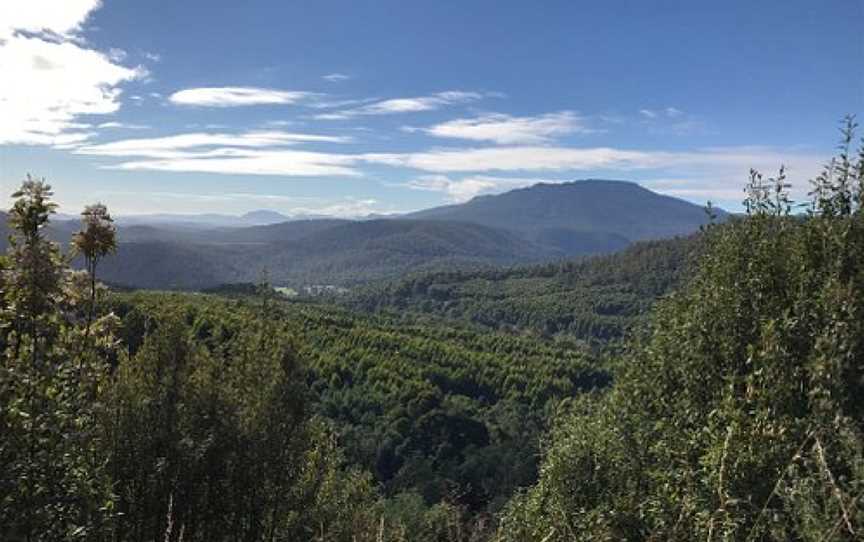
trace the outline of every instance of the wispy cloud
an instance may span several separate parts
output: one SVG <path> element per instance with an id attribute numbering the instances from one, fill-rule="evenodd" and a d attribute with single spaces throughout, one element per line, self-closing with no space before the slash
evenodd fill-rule
<path id="1" fill-rule="evenodd" d="M 477 92 L 459 91 L 445 91 L 427 96 L 404 98 L 396 98 L 377 101 L 361 107 L 316 115 L 315 118 L 322 120 L 338 120 L 367 115 L 383 115 L 426 111 L 435 110 L 445 106 L 482 100 L 486 95 Z"/>
<path id="2" fill-rule="evenodd" d="M 799 165 L 820 163 L 824 157 L 798 151 L 791 151 L 762 147 L 722 147 L 680 152 L 622 149 L 607 147 L 518 146 L 512 147 L 453 149 L 440 149 L 414 153 L 384 153 L 363 155 L 363 160 L 387 165 L 437 173 L 467 172 L 472 173 L 499 171 L 517 172 L 522 171 L 594 172 L 602 171 L 634 172 L 639 171 L 678 168 L 684 171 L 715 171 L 719 168 L 745 173 L 751 167 L 770 170 L 783 163 Z"/>
<path id="3" fill-rule="evenodd" d="M 185 156 L 174 156 L 162 159 L 153 159 L 123 162 L 119 164 L 102 166 L 106 169 L 115 169 L 131 171 L 153 171 L 192 172 L 237 175 L 267 175 L 296 177 L 363 176 L 360 171 L 350 166 L 357 162 L 349 156 L 318 152 L 286 150 L 249 150 L 221 148 L 208 151 L 190 153 Z"/>
<path id="4" fill-rule="evenodd" d="M 639 113 L 641 117 L 641 122 L 651 133 L 660 134 L 685 135 L 700 131 L 704 128 L 703 122 L 699 119 L 676 107 L 668 106 L 668 107 L 657 109 L 641 109 Z"/>
<path id="5" fill-rule="evenodd" d="M 480 194 L 496 193 L 535 184 L 540 181 L 536 179 L 484 176 L 473 176 L 456 179 L 443 175 L 425 175 L 411 180 L 405 185 L 412 189 L 444 193 L 451 202 L 464 202 Z"/>
<path id="6" fill-rule="evenodd" d="M 585 119 L 572 111 L 563 111 L 536 116 L 518 117 L 498 113 L 489 114 L 469 119 L 458 119 L 446 122 L 427 128 L 407 128 L 408 132 L 418 130 L 436 137 L 484 141 L 491 141 L 501 144 L 537 144 L 546 143 L 556 136 L 577 133 L 592 133 L 596 131 L 588 127 Z"/>
<path id="7" fill-rule="evenodd" d="M 149 129 L 150 126 L 138 124 L 125 123 L 113 121 L 98 124 L 96 128 L 103 129 L 117 129 L 138 130 L 142 130 Z"/>
<path id="8" fill-rule="evenodd" d="M 333 73 L 322 76 L 322 78 L 330 82 L 339 82 L 351 79 L 352 78 L 348 75 L 340 73 Z"/>
<path id="9" fill-rule="evenodd" d="M 678 118 L 686 114 L 683 111 L 675 107 L 670 106 L 660 109 L 650 109 L 644 108 L 639 110 L 640 115 L 646 119 L 671 118 L 671 119 Z"/>
<path id="10" fill-rule="evenodd" d="M 74 154 L 101 156 L 161 158 L 190 158 L 208 156 L 222 156 L 239 155 L 231 149 L 254 148 L 272 148 L 307 143 L 347 143 L 353 140 L 349 137 L 314 134 L 295 133 L 280 131 L 251 131 L 238 134 L 228 133 L 208 133 L 204 132 L 186 133 L 154 138 L 126 139 L 101 144 L 80 146 L 73 150 Z M 190 148 L 195 153 L 189 154 Z"/>
<path id="11" fill-rule="evenodd" d="M 260 105 L 294 104 L 314 96 L 314 93 L 299 91 L 292 91 L 253 87 L 200 87 L 181 90 L 170 95 L 168 100 L 175 104 L 182 105 L 212 107 L 230 107 Z"/>
<path id="12" fill-rule="evenodd" d="M 129 139 L 94 145 L 79 146 L 72 152 L 83 155 L 123 158 L 140 158 L 101 166 L 106 169 L 142 171 L 198 172 L 245 175 L 320 176 L 359 176 L 360 172 L 351 166 L 358 160 L 350 155 L 289 149 L 284 147 L 305 143 L 347 143 L 351 141 L 351 137 L 269 131 L 253 131 L 239 134 L 227 133 L 187 133 L 155 138 Z"/>
<path id="13" fill-rule="evenodd" d="M 66 145 L 87 140 L 93 135 L 92 127 L 78 119 L 85 115 L 103 115 L 116 112 L 120 107 L 120 87 L 123 83 L 144 77 L 145 69 L 122 66 L 119 55 L 87 48 L 77 33 L 92 12 L 99 7 L 99 0 L 71 0 L 59 3 L 48 0 L 4 0 L 0 5 L 0 61 L 5 79 L 11 83 L 0 85 L 0 144 Z"/>

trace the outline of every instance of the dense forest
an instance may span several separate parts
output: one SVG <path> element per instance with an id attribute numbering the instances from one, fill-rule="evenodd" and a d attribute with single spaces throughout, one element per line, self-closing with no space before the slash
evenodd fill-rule
<path id="1" fill-rule="evenodd" d="M 469 322 L 488 329 L 499 329 L 522 333 L 530 332 L 544 336 L 578 340 L 589 343 L 602 343 L 621 338 L 630 330 L 642 323 L 656 300 L 677 287 L 687 274 L 698 254 L 700 235 L 689 237 L 640 242 L 618 253 L 579 260 L 505 269 L 470 271 L 455 270 L 415 274 L 392 281 L 374 283 L 357 289 L 337 301 L 357 310 L 400 316 L 404 320 L 416 320 L 418 315 L 432 315 L 446 319 Z"/>
<path id="2" fill-rule="evenodd" d="M 220 540 L 417 541 L 712 540 L 861 540 L 864 525 L 864 149 L 854 150 L 854 121 L 848 119 L 838 155 L 813 182 L 809 203 L 800 207 L 791 201 L 784 171 L 769 180 L 753 170 L 745 190 L 747 215 L 708 225 L 697 237 L 636 245 L 627 252 L 586 261 L 479 273 L 432 273 L 371 287 L 339 305 L 284 300 L 266 285 L 230 295 L 110 291 L 97 280 L 107 261 L 119 258 L 116 227 L 105 205 L 87 206 L 66 254 L 45 233 L 56 207 L 49 184 L 28 177 L 9 212 L 10 245 L 3 259 L 0 325 L 0 536 L 4 540 L 207 541 Z M 73 257 L 84 263 L 81 271 L 69 268 Z"/>

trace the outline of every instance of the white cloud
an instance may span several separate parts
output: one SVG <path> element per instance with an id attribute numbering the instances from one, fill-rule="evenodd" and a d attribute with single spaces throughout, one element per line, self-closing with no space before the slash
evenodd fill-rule
<path id="1" fill-rule="evenodd" d="M 539 181 L 518 172 L 556 172 L 580 176 L 619 177 L 623 173 L 628 179 L 648 181 L 673 177 L 692 181 L 661 187 L 667 193 L 695 198 L 704 196 L 717 200 L 727 199 L 730 193 L 739 191 L 750 167 L 770 171 L 784 163 L 806 192 L 806 181 L 816 173 L 823 157 L 797 149 L 786 150 L 760 147 L 710 148 L 679 152 L 593 147 L 539 146 L 533 145 L 484 148 L 436 149 L 420 152 L 394 153 L 345 153 L 302 150 L 288 147 L 305 143 L 345 143 L 351 141 L 348 137 L 261 130 L 237 134 L 218 132 L 195 132 L 155 138 L 127 139 L 96 145 L 77 145 L 73 153 L 125 159 L 117 163 L 104 164 L 104 168 L 141 171 L 197 172 L 241 175 L 310 176 L 362 176 L 364 165 L 380 165 L 424 173 L 408 183 L 410 188 L 441 192 L 454 201 L 463 201 L 476 195 L 514 188 Z"/>
<path id="2" fill-rule="evenodd" d="M 371 154 L 367 156 L 370 161 L 433 172 L 534 171 L 556 171 L 601 169 L 605 168 L 622 169 L 634 169 L 642 167 L 652 167 L 663 162 L 668 162 L 671 156 L 662 152 L 636 151 L 607 148 L 544 147 L 540 146 L 520 146 L 514 147 L 464 149 L 446 149 L 415 153 L 393 154 Z"/>
<path id="3" fill-rule="evenodd" d="M 259 105 L 293 104 L 314 96 L 313 93 L 298 91 L 289 91 L 273 89 L 252 87 L 202 87 L 181 90 L 172 94 L 168 99 L 173 103 L 181 105 L 216 107 L 229 107 Z"/>
<path id="4" fill-rule="evenodd" d="M 146 125 L 134 124 L 112 121 L 98 124 L 96 128 L 103 129 L 118 129 L 137 130 L 141 130 L 148 129 L 151 127 Z"/>
<path id="5" fill-rule="evenodd" d="M 493 141 L 500 144 L 540 144 L 548 141 L 555 136 L 576 133 L 590 133 L 594 131 L 587 127 L 583 118 L 572 111 L 563 111 L 530 117 L 516 117 L 504 114 L 490 114 L 470 119 L 456 119 L 421 130 L 429 135 L 445 138 L 452 138 L 481 141 Z"/>
<path id="6" fill-rule="evenodd" d="M 104 168 L 136 171 L 152 171 L 195 172 L 236 175 L 265 175 L 309 177 L 314 176 L 361 176 L 361 172 L 349 166 L 355 162 L 349 157 L 326 153 L 288 150 L 272 151 L 225 149 L 191 154 L 186 157 L 176 157 L 126 162 Z"/>
<path id="7" fill-rule="evenodd" d="M 254 131 L 237 134 L 196 132 L 162 137 L 120 140 L 102 144 L 78 146 L 73 152 L 84 155 L 140 159 L 102 166 L 107 169 L 218 173 L 233 174 L 300 176 L 359 176 L 360 172 L 350 167 L 359 160 L 349 155 L 287 149 L 283 147 L 304 143 L 347 143 L 352 141 L 350 137 L 295 133 L 276 131 Z"/>
<path id="8" fill-rule="evenodd" d="M 481 100 L 485 95 L 476 92 L 456 91 L 446 91 L 427 96 L 407 98 L 396 98 L 378 101 L 358 108 L 317 115 L 315 119 L 326 120 L 337 120 L 366 115 L 380 115 L 426 111 L 438 109 L 444 106 Z"/>
<path id="9" fill-rule="evenodd" d="M 352 78 L 348 75 L 340 73 L 333 73 L 322 76 L 322 78 L 330 82 L 339 82 L 351 79 Z"/>
<path id="10" fill-rule="evenodd" d="M 407 186 L 412 189 L 439 192 L 445 193 L 450 201 L 457 202 L 463 202 L 481 194 L 496 193 L 521 187 L 528 186 L 541 182 L 537 179 L 482 176 L 474 176 L 457 179 L 453 179 L 444 175 L 428 175 L 419 177 L 408 182 Z"/>
<path id="11" fill-rule="evenodd" d="M 9 83 L 0 85 L 0 144 L 68 145 L 86 140 L 93 135 L 89 125 L 78 120 L 80 116 L 109 114 L 119 110 L 120 84 L 145 76 L 144 69 L 121 66 L 117 51 L 105 53 L 84 47 L 76 34 L 91 12 L 100 6 L 97 0 L 72 0 L 61 2 L 45 0 L 3 0 L 0 4 L 0 72 Z"/>
<path id="12" fill-rule="evenodd" d="M 73 151 L 77 154 L 101 156 L 163 158 L 187 158 L 191 156 L 212 156 L 221 154 L 229 156 L 234 148 L 267 148 L 306 143 L 347 143 L 351 141 L 351 137 L 314 134 L 293 133 L 280 131 L 252 131 L 239 134 L 221 133 L 187 133 L 161 137 L 120 140 L 102 144 L 81 146 Z M 212 147 L 222 148 L 208 151 L 203 149 Z M 195 155 L 188 154 L 190 149 L 194 149 Z"/>
<path id="13" fill-rule="evenodd" d="M 657 119 L 662 117 L 673 118 L 677 118 L 682 116 L 685 114 L 683 110 L 670 106 L 659 110 L 649 109 L 641 109 L 639 112 L 642 116 L 648 119 Z"/>
<path id="14" fill-rule="evenodd" d="M 619 149 L 607 147 L 565 147 L 519 146 L 469 149 L 445 149 L 414 153 L 371 154 L 363 155 L 365 161 L 438 173 L 462 172 L 515 171 L 600 171 L 604 170 L 629 172 L 642 170 L 680 168 L 732 168 L 746 173 L 748 167 L 773 168 L 782 163 L 819 163 L 823 158 L 811 154 L 758 147 L 736 147 L 714 148 L 682 152 Z"/>

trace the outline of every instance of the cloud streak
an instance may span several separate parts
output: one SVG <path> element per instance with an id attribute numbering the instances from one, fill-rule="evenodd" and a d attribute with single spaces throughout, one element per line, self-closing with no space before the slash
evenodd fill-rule
<path id="1" fill-rule="evenodd" d="M 352 78 L 348 75 L 340 73 L 333 73 L 322 76 L 323 79 L 330 82 L 339 82 L 351 79 Z"/>
<path id="2" fill-rule="evenodd" d="M 484 94 L 476 92 L 458 91 L 446 91 L 427 96 L 404 98 L 396 98 L 377 101 L 360 107 L 316 115 L 315 118 L 321 120 L 339 120 L 348 119 L 359 116 L 376 115 L 386 115 L 404 113 L 419 112 L 435 110 L 445 106 L 477 101 L 484 98 Z"/>
<path id="3" fill-rule="evenodd" d="M 537 116 L 519 117 L 496 113 L 469 119 L 457 119 L 419 130 L 434 137 L 482 141 L 490 141 L 500 144 L 540 144 L 545 143 L 558 136 L 576 133 L 586 134 L 596 132 L 586 126 L 585 119 L 572 111 L 561 111 Z M 418 130 L 409 128 L 409 132 Z"/>
<path id="4" fill-rule="evenodd" d="M 169 95 L 169 101 L 177 105 L 207 107 L 238 107 L 242 106 L 294 104 L 315 96 L 314 92 L 292 91 L 254 87 L 201 87 L 181 90 Z"/>
<path id="5" fill-rule="evenodd" d="M 196 153 L 201 153 L 203 148 L 221 147 L 224 155 L 233 148 L 263 148 L 276 147 L 306 143 L 348 143 L 353 140 L 349 137 L 285 132 L 281 131 L 251 131 L 239 134 L 194 132 L 154 138 L 127 139 L 102 144 L 80 146 L 72 151 L 76 154 L 98 156 L 164 158 L 198 156 L 187 152 L 190 149 L 198 149 Z M 212 151 L 208 151 L 208 156 L 213 156 Z"/>

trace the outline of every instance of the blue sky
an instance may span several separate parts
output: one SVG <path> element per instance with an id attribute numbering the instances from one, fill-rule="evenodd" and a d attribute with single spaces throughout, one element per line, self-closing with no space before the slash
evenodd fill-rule
<path id="1" fill-rule="evenodd" d="M 347 1 L 4 0 L 0 6 L 0 189 L 9 194 L 27 172 L 49 178 L 66 213 L 99 199 L 118 214 L 216 212 L 235 214 L 266 207 L 290 214 L 319 213 L 347 216 L 404 211 L 459 201 L 542 181 L 560 181 L 592 177 L 634 180 L 649 188 L 700 203 L 708 199 L 735 210 L 750 166 L 772 171 L 785 162 L 799 195 L 835 146 L 837 121 L 846 113 L 864 113 L 864 4 L 861 0 L 725 2 L 434 1 Z"/>

